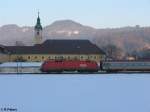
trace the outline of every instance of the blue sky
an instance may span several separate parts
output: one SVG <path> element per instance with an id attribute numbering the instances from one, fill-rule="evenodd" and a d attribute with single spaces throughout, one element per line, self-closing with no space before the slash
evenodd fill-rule
<path id="1" fill-rule="evenodd" d="M 1 87 L 0 96 L 0 108 L 16 108 L 19 110 L 16 112 L 150 112 L 150 91 L 149 87 L 150 83 L 150 78 L 149 74 L 136 74 L 138 75 L 130 74 L 114 74 L 116 75 L 110 74 L 104 75 L 93 75 L 89 76 L 85 75 L 62 75 L 64 76 L 58 75 L 51 75 L 47 76 L 39 75 L 26 75 L 12 76 L 6 75 L 4 76 L 0 75 L 0 89 Z"/>
<path id="2" fill-rule="evenodd" d="M 37 15 L 37 11 L 40 10 L 41 15 L 42 23 L 44 26 L 48 25 L 57 20 L 67 19 L 71 19 L 78 22 L 82 23 L 82 24 L 91 26 L 99 28 L 113 27 L 132 26 L 138 25 L 145 26 L 149 26 L 150 24 L 150 0 L 1 0 L 0 3 L 0 26 L 4 25 L 5 24 L 17 24 L 21 26 L 32 26 L 35 24 L 35 20 Z"/>

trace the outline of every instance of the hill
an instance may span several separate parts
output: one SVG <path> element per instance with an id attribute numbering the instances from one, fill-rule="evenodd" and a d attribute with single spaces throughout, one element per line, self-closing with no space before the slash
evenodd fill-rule
<path id="1" fill-rule="evenodd" d="M 96 44 L 100 47 L 106 46 L 112 44 L 110 45 L 115 45 L 121 49 L 125 52 L 130 52 L 140 50 L 146 47 L 150 48 L 150 27 L 142 27 L 138 26 L 132 27 L 128 27 L 109 29 L 98 29 L 83 25 L 79 23 L 75 22 L 71 20 L 60 20 L 62 21 L 57 21 L 43 28 L 43 34 L 44 40 L 51 39 L 88 39 L 92 41 L 92 42 Z M 7 45 L 15 45 L 16 43 L 16 41 L 21 42 L 25 45 L 33 45 L 34 31 L 34 27 L 27 27 L 29 26 L 24 27 L 20 27 L 16 25 L 6 25 L 1 27 L 0 28 L 0 44 Z"/>

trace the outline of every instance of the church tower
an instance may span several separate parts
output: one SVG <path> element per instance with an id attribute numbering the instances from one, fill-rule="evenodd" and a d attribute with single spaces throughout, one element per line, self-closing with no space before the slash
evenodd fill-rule
<path id="1" fill-rule="evenodd" d="M 35 34 L 35 38 L 34 36 L 35 42 L 35 44 L 42 44 L 42 30 L 43 30 L 40 19 L 39 15 L 39 11 L 38 14 L 37 22 L 34 28 Z"/>

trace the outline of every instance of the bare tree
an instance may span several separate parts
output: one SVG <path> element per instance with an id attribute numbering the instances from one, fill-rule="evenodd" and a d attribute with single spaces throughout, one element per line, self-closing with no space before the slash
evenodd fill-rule
<path id="1" fill-rule="evenodd" d="M 115 60 L 119 60 L 123 59 L 124 55 L 124 53 L 122 49 L 117 47 L 118 46 L 112 45 L 108 45 L 101 48 L 105 51 L 107 58 Z"/>

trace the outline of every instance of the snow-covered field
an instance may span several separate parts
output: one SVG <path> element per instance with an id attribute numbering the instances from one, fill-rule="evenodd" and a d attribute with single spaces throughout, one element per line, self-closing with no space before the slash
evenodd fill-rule
<path id="1" fill-rule="evenodd" d="M 52 112 L 150 112 L 150 91 L 149 87 L 150 83 L 150 74 L 109 74 L 98 75 L 94 74 L 84 75 L 62 75 L 58 74 L 44 75 L 40 75 L 13 75 L 15 76 L 8 75 L 4 75 L 0 76 L 0 89 L 1 87 L 0 96 L 0 108 L 9 107 L 18 109 L 18 112 L 39 112 L 43 111 Z"/>

